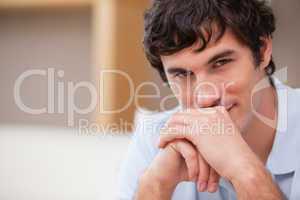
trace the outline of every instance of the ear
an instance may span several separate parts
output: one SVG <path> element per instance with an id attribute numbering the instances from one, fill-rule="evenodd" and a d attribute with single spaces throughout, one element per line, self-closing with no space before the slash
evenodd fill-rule
<path id="1" fill-rule="evenodd" d="M 271 60 L 272 56 L 272 39 L 270 35 L 269 37 L 265 37 L 261 38 L 262 42 L 263 42 L 263 44 L 260 50 L 261 56 L 261 58 L 260 69 L 263 70 L 268 66 Z"/>

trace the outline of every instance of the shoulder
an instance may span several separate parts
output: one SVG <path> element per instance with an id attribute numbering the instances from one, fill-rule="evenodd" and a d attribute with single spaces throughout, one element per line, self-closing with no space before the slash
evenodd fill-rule
<path id="1" fill-rule="evenodd" d="M 168 120 L 171 116 L 179 110 L 179 107 L 176 107 L 176 108 L 162 112 L 155 112 L 147 110 L 141 109 L 136 110 L 135 118 L 134 122 L 135 126 L 133 138 L 135 140 L 139 143 L 143 143 L 143 146 L 147 146 L 155 151 L 157 151 L 156 146 L 158 138 L 159 138 L 160 130 Z"/>
<path id="2" fill-rule="evenodd" d="M 123 162 L 120 170 L 118 192 L 117 196 L 121 199 L 132 199 L 134 195 L 136 189 L 138 185 L 138 180 L 140 176 L 143 172 L 150 164 L 159 151 L 159 150 L 156 144 L 159 136 L 160 129 L 169 118 L 175 110 L 168 111 L 164 112 L 153 112 L 140 109 L 136 112 L 135 119 L 135 125 L 134 132 L 132 136 L 131 144 L 129 146 L 127 154 Z"/>
<path id="3" fill-rule="evenodd" d="M 300 100 L 300 89 L 294 88 L 292 88 L 276 79 L 275 80 L 275 86 L 277 94 L 278 106 L 278 118 L 277 131 L 280 132 L 288 132 L 288 134 L 284 134 L 287 136 L 292 137 L 290 136 L 297 137 L 299 136 L 299 134 L 295 134 L 299 128 L 300 127 L 300 123 L 298 123 L 298 119 L 300 118 L 300 108 L 299 104 Z"/>
<path id="4" fill-rule="evenodd" d="M 164 125 L 171 116 L 179 110 L 179 107 L 176 107 L 176 108 L 162 112 L 156 112 L 143 109 L 138 109 L 135 114 L 135 118 L 134 122 L 135 126 L 135 131 L 133 131 L 137 134 L 149 135 L 150 134 L 159 135 L 159 133 L 157 133 Z"/>
<path id="5" fill-rule="evenodd" d="M 299 150 L 300 134 L 299 135 L 300 125 L 299 121 L 300 115 L 300 109 L 299 105 L 300 99 L 300 89 L 294 89 L 281 83 L 276 85 L 278 100 L 278 112 L 276 132 L 272 148 L 268 160 L 267 165 L 273 174 L 277 175 L 291 172 L 297 169 L 299 165 L 298 162 L 300 161 L 298 154 Z"/>
<path id="6" fill-rule="evenodd" d="M 287 127 L 285 128 L 289 129 L 290 132 L 297 133 L 297 134 L 294 135 L 294 137 L 298 137 L 300 140 L 300 134 L 299 136 L 298 132 L 300 127 L 299 118 L 300 120 L 300 105 L 299 107 L 300 99 L 300 88 L 296 89 L 288 87 L 287 91 L 285 109 L 284 107 L 280 110 L 282 111 L 286 111 L 286 115 L 285 113 L 287 125 Z"/>

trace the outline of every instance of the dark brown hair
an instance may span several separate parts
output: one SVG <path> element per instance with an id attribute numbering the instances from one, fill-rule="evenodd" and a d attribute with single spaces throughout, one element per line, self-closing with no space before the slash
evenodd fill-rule
<path id="1" fill-rule="evenodd" d="M 253 54 L 254 60 L 257 66 L 261 61 L 261 56 L 260 49 L 264 44 L 262 38 L 267 37 L 271 37 L 275 29 L 275 19 L 272 10 L 264 1 L 254 0 L 154 0 L 152 6 L 145 12 L 144 21 L 145 23 L 144 32 L 145 30 L 143 43 L 146 56 L 152 66 L 157 69 L 164 81 L 167 81 L 163 66 L 161 59 L 161 55 L 170 55 L 175 53 L 194 44 L 197 40 L 201 42 L 201 47 L 196 51 L 201 51 L 206 48 L 207 44 L 211 39 L 213 34 L 213 25 L 216 24 L 218 28 L 218 40 L 222 37 L 227 28 L 231 29 L 238 40 L 249 47 Z M 272 58 L 266 69 L 266 73 L 269 77 L 275 72 L 275 65 Z"/>

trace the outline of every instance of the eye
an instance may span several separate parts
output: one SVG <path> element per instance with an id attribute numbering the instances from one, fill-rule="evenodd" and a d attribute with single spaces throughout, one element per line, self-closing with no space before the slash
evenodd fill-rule
<path id="1" fill-rule="evenodd" d="M 183 72 L 178 72 L 173 75 L 174 78 L 185 78 L 189 76 L 192 76 L 193 74 L 193 72 L 191 71 L 181 71 Z"/>
<path id="2" fill-rule="evenodd" d="M 214 69 L 221 67 L 226 64 L 232 61 L 232 59 L 221 59 L 217 61 L 216 61 L 213 66 L 213 68 L 216 68 Z"/>

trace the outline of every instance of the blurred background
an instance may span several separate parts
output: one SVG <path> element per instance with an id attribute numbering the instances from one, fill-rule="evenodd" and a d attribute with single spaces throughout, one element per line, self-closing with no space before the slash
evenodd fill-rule
<path id="1" fill-rule="evenodd" d="M 150 67 L 145 58 L 142 45 L 143 29 L 143 11 L 150 5 L 150 0 L 0 0 L 0 92 L 1 97 L 0 116 L 0 199 L 6 200 L 19 199 L 86 199 L 114 199 L 117 175 L 120 164 L 130 140 L 131 127 L 125 127 L 124 121 L 134 125 L 137 106 L 154 111 L 160 110 L 160 102 L 171 94 L 167 86 L 162 83 L 157 73 Z M 288 84 L 293 87 L 300 87 L 298 59 L 300 50 L 300 25 L 299 0 L 272 0 L 271 3 L 277 19 L 277 30 L 274 36 L 274 57 L 278 68 L 288 67 Z M 134 96 L 145 95 L 136 102 L 128 102 L 133 83 Z M 19 106 L 18 99 L 27 107 L 40 112 L 34 114 L 26 112 Z M 100 109 L 110 110 L 124 108 L 121 113 L 99 114 Z M 167 108 L 173 108 L 177 102 L 170 97 L 165 106 Z M 115 125 L 115 134 L 108 134 L 106 128 L 111 124 Z M 122 75 L 112 72 L 121 71 L 129 76 Z M 102 74 L 104 69 L 111 72 Z M 152 87 L 154 82 L 159 88 Z M 83 130 L 81 122 L 84 122 Z M 20 87 L 16 88 L 21 81 Z M 93 102 L 96 96 L 97 101 Z M 92 109 L 88 109 L 92 105 Z"/>

